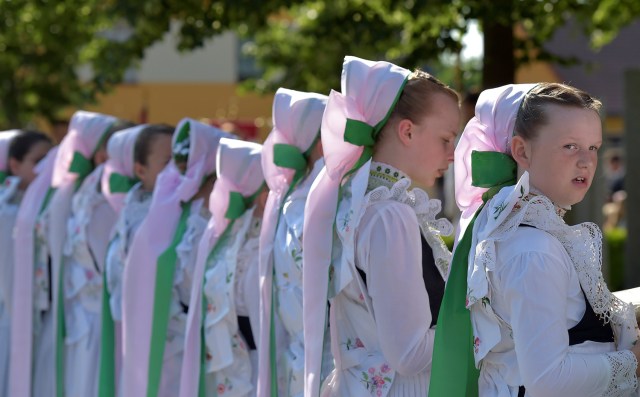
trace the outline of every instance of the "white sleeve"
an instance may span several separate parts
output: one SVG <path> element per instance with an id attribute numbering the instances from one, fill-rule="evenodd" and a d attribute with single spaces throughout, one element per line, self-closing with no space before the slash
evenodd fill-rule
<path id="1" fill-rule="evenodd" d="M 357 238 L 357 259 L 367 274 L 367 285 L 368 293 L 371 298 L 382 353 L 396 371 L 405 376 L 415 375 L 428 369 L 431 364 L 435 329 L 429 329 L 432 319 L 429 303 L 429 298 L 423 279 L 421 234 L 415 213 L 408 205 L 394 202 L 385 202 L 369 207 L 361 223 L 360 231 Z"/>
<path id="2" fill-rule="evenodd" d="M 570 286 L 570 263 L 566 263 L 561 253 L 556 253 L 553 249 L 548 252 L 524 252 L 510 259 L 500 272 L 497 279 L 503 290 L 512 329 L 516 354 L 521 376 L 529 396 L 549 396 L 554 395 L 566 397 L 613 396 L 621 396 L 626 395 L 635 388 L 635 384 L 631 385 L 628 378 L 630 370 L 633 378 L 631 383 L 635 383 L 635 358 L 630 351 L 622 352 L 583 354 L 585 353 L 569 353 L 569 339 L 567 325 L 567 298 Z"/>

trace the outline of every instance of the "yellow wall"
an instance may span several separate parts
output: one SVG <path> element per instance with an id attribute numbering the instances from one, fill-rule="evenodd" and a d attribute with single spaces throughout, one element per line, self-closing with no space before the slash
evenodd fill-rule
<path id="1" fill-rule="evenodd" d="M 189 117 L 197 119 L 205 118 L 234 120 L 254 122 L 263 138 L 269 132 L 271 124 L 272 101 L 273 95 L 260 96 L 252 93 L 240 94 L 237 90 L 237 85 L 226 83 L 143 83 L 139 84 L 124 84 L 119 86 L 112 92 L 99 98 L 99 105 L 88 107 L 89 110 L 109 114 L 139 123 L 145 103 L 147 108 L 147 123 L 165 123 L 176 125 L 183 117 Z"/>

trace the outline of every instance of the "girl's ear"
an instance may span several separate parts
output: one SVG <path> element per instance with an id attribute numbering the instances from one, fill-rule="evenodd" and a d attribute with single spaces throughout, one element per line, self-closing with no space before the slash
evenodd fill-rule
<path id="1" fill-rule="evenodd" d="M 9 158 L 8 164 L 11 175 L 18 175 L 20 171 L 20 166 L 21 164 L 17 159 L 13 158 Z"/>
<path id="2" fill-rule="evenodd" d="M 134 173 L 136 177 L 140 180 L 144 180 L 145 178 L 147 169 L 146 166 L 137 162 L 134 162 Z"/>
<path id="3" fill-rule="evenodd" d="M 402 119 L 397 123 L 396 128 L 396 132 L 399 139 L 402 144 L 406 146 L 410 145 L 412 140 L 414 131 L 413 131 L 413 122 L 408 119 Z"/>
<path id="4" fill-rule="evenodd" d="M 512 138 L 511 145 L 511 155 L 518 165 L 518 166 L 524 170 L 528 170 L 530 166 L 531 153 L 530 152 L 530 143 L 526 140 L 520 136 L 516 135 Z"/>

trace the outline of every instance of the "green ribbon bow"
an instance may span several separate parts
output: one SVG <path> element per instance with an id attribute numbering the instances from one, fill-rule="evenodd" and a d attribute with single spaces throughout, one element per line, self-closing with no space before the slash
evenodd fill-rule
<path id="1" fill-rule="evenodd" d="M 110 175 L 109 180 L 109 185 L 111 193 L 126 193 L 138 182 L 137 178 L 132 178 L 122 174 L 114 172 Z"/>
<path id="2" fill-rule="evenodd" d="M 242 196 L 239 192 L 233 192 L 233 191 L 229 193 L 229 201 L 227 210 L 224 216 L 228 219 L 233 220 L 240 218 L 252 204 L 253 199 L 252 197 L 246 198 Z"/>
<path id="3" fill-rule="evenodd" d="M 74 173 L 78 175 L 80 180 L 84 179 L 92 171 L 94 167 L 92 161 L 76 150 L 73 155 L 73 158 L 69 168 L 69 172 Z"/>
<path id="4" fill-rule="evenodd" d="M 473 151 L 471 156 L 472 172 L 472 185 L 489 189 L 483 196 L 483 204 L 476 212 L 467 228 L 454 253 L 449 278 L 447 282 L 438 320 L 435 338 L 431 379 L 429 395 L 433 397 L 477 397 L 479 372 L 475 365 L 473 350 L 474 337 L 471 323 L 470 312 L 466 307 L 468 259 L 471 249 L 472 233 L 476 218 L 486 202 L 499 192 L 502 187 L 514 185 L 517 181 L 517 165 L 511 157 L 503 153 Z"/>

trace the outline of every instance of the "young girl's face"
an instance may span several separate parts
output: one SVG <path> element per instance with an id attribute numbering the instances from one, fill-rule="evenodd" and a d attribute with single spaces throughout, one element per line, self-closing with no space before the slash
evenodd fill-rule
<path id="1" fill-rule="evenodd" d="M 143 189 L 146 191 L 153 191 L 156 179 L 158 175 L 164 168 L 172 158 L 171 135 L 165 134 L 159 134 L 153 138 L 150 143 L 149 153 L 145 164 L 136 163 L 135 166 L 136 172 L 136 176 L 141 180 Z"/>
<path id="2" fill-rule="evenodd" d="M 46 141 L 39 141 L 34 143 L 21 161 L 14 159 L 10 159 L 10 166 L 12 175 L 14 175 L 20 178 L 20 184 L 19 188 L 23 190 L 27 188 L 30 183 L 35 179 L 36 175 L 34 169 L 37 163 L 44 158 L 53 145 Z"/>
<path id="3" fill-rule="evenodd" d="M 524 140 L 523 149 L 527 158 L 522 165 L 519 160 L 519 166 L 529 172 L 531 185 L 539 190 L 557 205 L 563 207 L 568 207 L 582 201 L 593 181 L 598 161 L 597 152 L 602 143 L 602 134 L 601 121 L 598 114 L 593 110 L 570 106 L 548 105 L 545 110 L 548 122 L 539 128 L 537 137 L 529 141 Z"/>
<path id="4" fill-rule="evenodd" d="M 412 169 L 405 170 L 414 183 L 422 187 L 429 187 L 433 186 L 437 178 L 442 177 L 448 168 L 454 157 L 455 141 L 459 127 L 460 111 L 457 103 L 446 94 L 435 94 L 431 110 L 418 124 L 414 123 L 412 129 L 412 142 L 406 155 L 411 158 Z"/>

